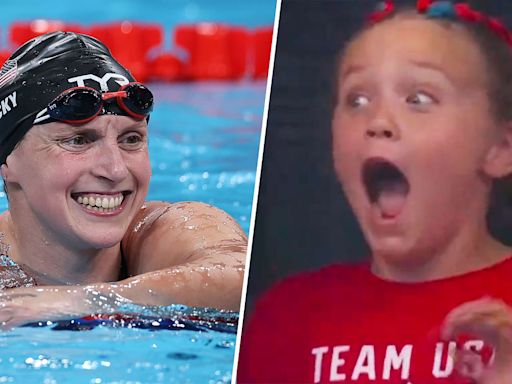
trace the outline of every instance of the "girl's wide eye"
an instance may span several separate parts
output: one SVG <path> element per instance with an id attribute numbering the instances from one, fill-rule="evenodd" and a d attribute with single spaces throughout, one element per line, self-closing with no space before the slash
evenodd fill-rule
<path id="1" fill-rule="evenodd" d="M 352 94 L 347 96 L 347 105 L 353 108 L 359 108 L 367 105 L 370 103 L 370 99 L 366 96 L 361 94 Z"/>
<path id="2" fill-rule="evenodd" d="M 409 95 L 406 99 L 407 103 L 420 106 L 421 105 L 428 105 L 436 103 L 436 100 L 430 95 L 424 92 L 420 91 L 419 91 Z"/>

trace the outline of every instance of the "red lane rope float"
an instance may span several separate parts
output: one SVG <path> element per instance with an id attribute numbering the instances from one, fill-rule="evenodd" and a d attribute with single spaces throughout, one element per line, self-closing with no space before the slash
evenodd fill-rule
<path id="1" fill-rule="evenodd" d="M 164 51 L 163 45 L 165 33 L 162 26 L 156 23 L 146 23 L 125 21 L 84 26 L 76 24 L 71 24 L 58 20 L 41 20 L 13 22 L 9 28 L 9 48 L 0 51 L 0 62 L 4 62 L 14 50 L 27 41 L 42 34 L 54 31 L 62 30 L 87 34 L 98 38 L 106 44 L 117 59 L 132 72 L 135 78 L 142 82 L 150 80 L 164 81 L 201 80 L 236 80 L 249 78 L 256 79 L 263 79 L 267 77 L 272 39 L 272 26 L 259 28 L 252 31 L 244 27 L 215 23 L 200 23 L 183 26 L 177 25 L 173 32 L 176 45 L 169 51 Z M 180 55 L 179 49 L 184 54 Z"/>

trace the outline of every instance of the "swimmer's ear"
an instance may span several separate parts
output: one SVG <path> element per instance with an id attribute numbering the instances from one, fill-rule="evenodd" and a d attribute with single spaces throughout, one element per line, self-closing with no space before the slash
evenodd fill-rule
<path id="1" fill-rule="evenodd" d="M 507 123 L 505 134 L 501 137 L 499 142 L 492 147 L 487 154 L 484 164 L 484 171 L 489 176 L 496 179 L 512 174 L 512 121 Z"/>
<path id="2" fill-rule="evenodd" d="M 0 175 L 3 179 L 7 181 L 8 175 L 7 165 L 5 163 L 1 165 L 0 170 Z"/>
<path id="3" fill-rule="evenodd" d="M 8 162 L 7 160 L 6 163 L 2 164 L 0 168 L 1 175 L 4 181 L 7 182 L 14 182 L 16 181 L 13 173 L 11 167 L 7 164 Z"/>

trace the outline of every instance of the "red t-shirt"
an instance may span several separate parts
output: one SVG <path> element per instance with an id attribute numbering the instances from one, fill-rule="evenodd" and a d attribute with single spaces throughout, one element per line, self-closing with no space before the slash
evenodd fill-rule
<path id="1" fill-rule="evenodd" d="M 331 266 L 316 272 L 304 274 L 283 281 L 265 295 L 259 302 L 254 313 L 244 328 L 239 359 L 238 383 L 312 383 L 323 382 L 414 384 L 461 383 L 455 376 L 452 355 L 458 343 L 441 341 L 440 329 L 446 315 L 460 304 L 487 296 L 499 298 L 512 306 L 512 257 L 486 269 L 446 279 L 420 283 L 400 283 L 385 281 L 374 276 L 367 266 Z M 484 343 L 470 338 L 465 343 L 466 348 L 481 349 Z"/>

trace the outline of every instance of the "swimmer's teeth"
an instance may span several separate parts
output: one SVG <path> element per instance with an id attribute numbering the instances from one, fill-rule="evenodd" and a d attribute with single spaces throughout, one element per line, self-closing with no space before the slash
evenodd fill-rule
<path id="1" fill-rule="evenodd" d="M 102 197 L 104 198 L 99 197 L 85 196 L 81 196 L 77 197 L 76 201 L 80 204 L 84 205 L 86 209 L 87 209 L 99 212 L 111 212 L 118 208 L 121 204 L 124 199 L 123 195 L 113 197 Z"/>

